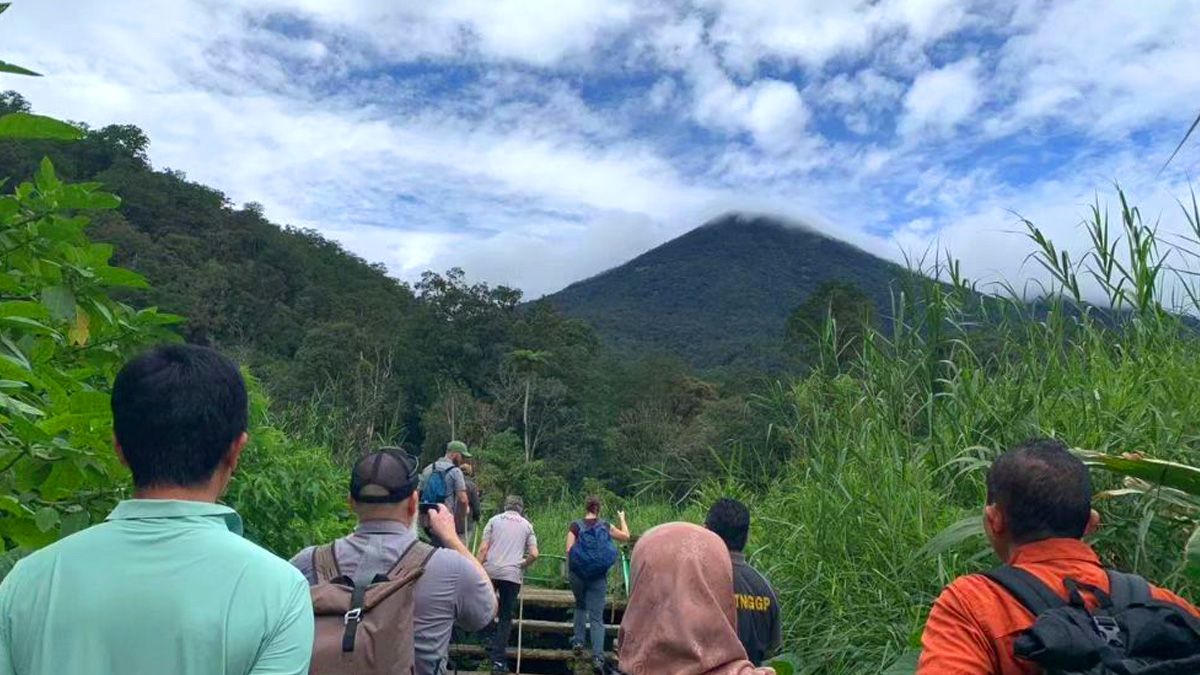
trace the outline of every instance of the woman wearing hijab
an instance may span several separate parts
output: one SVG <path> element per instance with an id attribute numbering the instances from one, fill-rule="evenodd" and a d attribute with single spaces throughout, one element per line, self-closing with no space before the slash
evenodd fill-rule
<path id="1" fill-rule="evenodd" d="M 621 671 L 631 675 L 774 675 L 774 669 L 753 667 L 737 635 L 732 565 L 727 548 L 718 535 L 699 526 L 687 523 L 669 523 L 653 528 L 640 538 L 633 552 L 631 576 L 631 592 L 619 635 L 619 664 Z"/>

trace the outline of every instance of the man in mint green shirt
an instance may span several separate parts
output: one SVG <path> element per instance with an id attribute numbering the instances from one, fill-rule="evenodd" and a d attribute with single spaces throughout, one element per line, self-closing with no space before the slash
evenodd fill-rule
<path id="1" fill-rule="evenodd" d="M 0 675 L 130 675 L 166 673 L 182 675 L 300 675 L 308 671 L 313 641 L 313 617 L 307 581 L 293 566 L 241 537 L 241 520 L 233 510 L 215 503 L 229 482 L 246 441 L 247 401 L 245 386 L 235 365 L 214 351 L 187 345 L 169 345 L 152 350 L 127 363 L 115 380 L 112 398 L 116 451 L 133 475 L 136 498 L 119 503 L 106 521 L 22 558 L 0 586 Z"/>

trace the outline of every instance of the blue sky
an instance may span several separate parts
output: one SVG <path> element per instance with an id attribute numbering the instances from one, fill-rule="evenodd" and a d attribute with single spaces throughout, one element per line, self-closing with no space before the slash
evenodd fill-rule
<path id="1" fill-rule="evenodd" d="M 1029 273 L 1015 212 L 1033 219 L 1069 249 L 1085 241 L 1079 223 L 1092 199 L 1109 200 L 1116 180 L 1167 230 L 1184 227 L 1173 206 L 1200 163 L 1198 143 L 1160 176 L 1158 169 L 1200 107 L 1200 2 L 880 0 L 876 2 L 701 0 L 656 3 L 620 0 L 445 0 L 433 2 L 291 0 L 127 2 L 18 0 L 0 23 L 0 57 L 41 69 L 45 79 L 0 81 L 23 92 L 39 110 L 96 125 L 130 121 L 150 133 L 152 161 L 225 191 L 235 202 L 259 201 L 275 221 L 317 229 L 407 281 L 429 268 L 464 267 L 473 278 L 515 285 L 535 296 L 606 269 L 730 209 L 769 212 L 804 222 L 890 258 L 948 247 L 977 278 L 1015 280 Z"/>

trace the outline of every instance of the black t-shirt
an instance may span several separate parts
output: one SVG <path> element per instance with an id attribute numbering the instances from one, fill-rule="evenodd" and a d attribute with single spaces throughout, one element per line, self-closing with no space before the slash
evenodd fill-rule
<path id="1" fill-rule="evenodd" d="M 776 595 L 766 578 L 748 564 L 741 553 L 730 553 L 733 560 L 734 586 L 736 597 L 739 638 L 746 650 L 749 660 L 757 666 L 778 649 L 781 641 L 780 614 Z"/>

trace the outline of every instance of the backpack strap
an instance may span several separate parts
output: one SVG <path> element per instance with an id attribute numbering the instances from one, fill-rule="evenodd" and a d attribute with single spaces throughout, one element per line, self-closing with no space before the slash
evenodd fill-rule
<path id="1" fill-rule="evenodd" d="M 1036 577 L 1025 570 L 1009 565 L 1005 565 L 984 573 L 984 576 L 998 584 L 1017 600 L 1028 610 L 1036 616 L 1048 610 L 1067 605 L 1064 600 Z"/>
<path id="2" fill-rule="evenodd" d="M 317 583 L 327 583 L 341 576 L 340 568 L 336 558 L 334 543 L 314 547 L 312 554 L 312 563 L 313 573 Z"/>
<path id="3" fill-rule="evenodd" d="M 437 548 L 416 538 L 404 552 L 386 576 L 390 579 L 395 580 L 409 578 L 413 582 L 424 573 L 429 561 L 436 552 Z"/>
<path id="4" fill-rule="evenodd" d="M 1110 594 L 1113 605 L 1118 608 L 1124 608 L 1134 604 L 1143 604 L 1148 602 L 1152 599 L 1149 584 L 1141 577 L 1134 574 L 1124 573 L 1114 570 L 1107 570 L 1110 586 Z"/>

